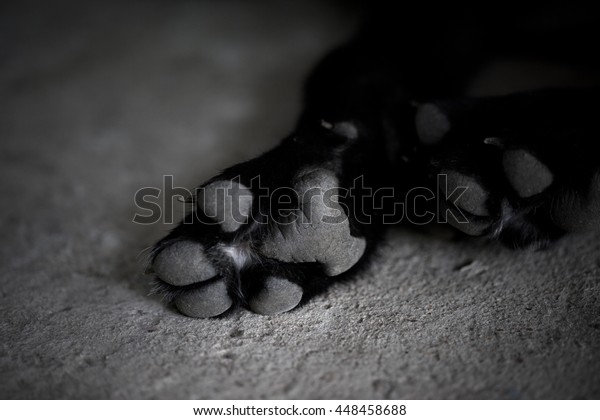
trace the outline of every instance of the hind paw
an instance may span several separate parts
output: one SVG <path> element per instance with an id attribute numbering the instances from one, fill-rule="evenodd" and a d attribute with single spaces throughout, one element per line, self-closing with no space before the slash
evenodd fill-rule
<path id="1" fill-rule="evenodd" d="M 590 140 L 596 130 L 595 116 L 600 110 L 594 92 L 573 90 L 550 90 L 492 98 L 475 98 L 424 104 L 417 110 L 415 122 L 418 134 L 423 145 L 430 150 L 434 171 L 440 180 L 441 211 L 449 223 L 466 234 L 477 236 L 486 235 L 496 237 L 513 246 L 543 245 L 563 232 L 600 228 L 600 165 L 597 161 L 594 142 Z"/>

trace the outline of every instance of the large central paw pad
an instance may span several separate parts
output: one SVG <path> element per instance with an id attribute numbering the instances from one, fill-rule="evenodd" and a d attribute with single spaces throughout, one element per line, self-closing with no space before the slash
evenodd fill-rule
<path id="1" fill-rule="evenodd" d="M 348 219 L 338 200 L 338 181 L 331 171 L 321 170 L 313 170 L 298 176 L 293 188 L 298 194 L 300 208 L 292 222 L 285 224 L 279 224 L 272 234 L 264 241 L 260 250 L 265 256 L 287 262 L 318 262 L 322 264 L 325 273 L 329 276 L 336 276 L 346 271 L 353 266 L 363 256 L 366 246 L 366 241 L 362 238 L 356 238 L 350 234 L 350 228 Z"/>

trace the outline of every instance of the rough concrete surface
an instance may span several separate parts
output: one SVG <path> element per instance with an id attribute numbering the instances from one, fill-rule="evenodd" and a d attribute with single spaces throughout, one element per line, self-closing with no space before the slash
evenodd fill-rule
<path id="1" fill-rule="evenodd" d="M 162 222 L 148 226 L 133 223 L 135 191 L 145 186 L 162 188 L 162 175 L 173 175 L 175 185 L 191 188 L 226 166 L 254 156 L 275 144 L 291 128 L 299 108 L 301 79 L 324 51 L 345 37 L 354 23 L 354 15 L 322 2 L 19 2 L 0 5 L 0 142 L 1 240 L 0 394 L 1 398 L 239 398 L 599 398 L 600 390 L 600 239 L 595 235 L 571 236 L 544 252 L 515 252 L 478 241 L 457 241 L 450 235 L 404 230 L 391 231 L 370 268 L 350 282 L 335 285 L 327 293 L 289 313 L 266 317 L 240 310 L 218 319 L 190 319 L 149 294 L 149 278 L 143 274 L 142 250 L 173 226 Z"/>

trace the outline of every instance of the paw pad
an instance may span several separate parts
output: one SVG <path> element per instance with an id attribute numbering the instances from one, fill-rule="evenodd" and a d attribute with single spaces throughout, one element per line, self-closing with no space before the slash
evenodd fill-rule
<path id="1" fill-rule="evenodd" d="M 223 180 L 221 181 L 216 181 L 199 190 L 198 195 L 198 207 L 205 215 L 217 221 L 225 232 L 233 232 L 246 222 L 251 211 L 253 199 L 252 192 L 245 186 L 235 181 Z"/>
<path id="2" fill-rule="evenodd" d="M 210 262 L 206 257 L 204 247 L 201 243 L 184 240 L 173 243 L 160 252 L 156 257 L 153 263 L 153 269 L 156 275 L 164 281 L 174 286 L 184 286 L 208 280 L 218 275 Z"/>
<path id="3" fill-rule="evenodd" d="M 366 241 L 362 238 L 353 237 L 350 233 L 350 228 L 348 219 L 337 200 L 337 187 L 338 183 L 336 177 L 329 171 L 319 169 L 305 173 L 298 178 L 294 186 L 300 198 L 300 208 L 296 221 L 289 224 L 278 224 L 271 235 L 265 239 L 260 250 L 265 256 L 286 262 L 318 262 L 322 264 L 325 274 L 332 276 L 338 275 L 350 269 L 363 256 L 366 246 Z"/>
<path id="4" fill-rule="evenodd" d="M 527 198 L 539 194 L 548 188 L 553 182 L 554 178 L 552 172 L 541 162 L 527 151 L 519 149 L 505 151 L 502 162 L 505 174 L 509 182 L 520 197 Z"/>
<path id="5" fill-rule="evenodd" d="M 225 282 L 221 280 L 217 280 L 204 283 L 195 288 L 179 295 L 175 300 L 175 305 L 179 311 L 188 316 L 198 318 L 206 318 L 218 316 L 225 312 L 232 306 L 233 302 L 228 294 Z"/>
<path id="6" fill-rule="evenodd" d="M 453 170 L 447 170 L 440 173 L 442 175 L 446 175 L 447 185 L 446 191 L 443 191 L 447 200 L 452 200 L 452 195 L 456 192 L 458 196 L 453 202 L 454 205 L 476 216 L 489 216 L 490 214 L 486 205 L 489 195 L 488 191 L 473 177 Z"/>
<path id="7" fill-rule="evenodd" d="M 303 294 L 302 288 L 298 285 L 286 279 L 279 277 L 270 276 L 265 281 L 263 289 L 250 300 L 249 306 L 252 311 L 259 314 L 270 315 L 286 312 L 296 307 L 301 301 Z"/>
<path id="8" fill-rule="evenodd" d="M 425 104 L 420 106 L 416 113 L 415 120 L 417 134 L 422 143 L 429 145 L 433 145 L 441 141 L 450 130 L 451 126 L 449 119 L 438 106 L 430 103 Z"/>
<path id="9" fill-rule="evenodd" d="M 451 203 L 441 200 L 440 203 L 440 207 L 439 211 L 443 214 L 442 219 L 448 222 L 453 227 L 470 236 L 480 236 L 487 232 L 493 222 L 493 219 L 489 217 L 482 217 L 464 214 L 463 212 Z"/>

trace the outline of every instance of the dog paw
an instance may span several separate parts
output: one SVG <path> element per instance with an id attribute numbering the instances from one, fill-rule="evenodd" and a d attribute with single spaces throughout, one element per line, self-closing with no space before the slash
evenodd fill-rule
<path id="1" fill-rule="evenodd" d="M 433 173 L 437 176 L 441 205 L 442 219 L 467 235 L 496 237 L 515 247 L 542 246 L 565 231 L 596 229 L 600 228 L 600 165 L 595 158 L 595 146 L 590 139 L 595 129 L 594 117 L 600 108 L 589 92 L 575 90 L 534 92 L 503 97 L 465 99 L 424 104 L 417 111 L 415 120 L 417 132 L 422 143 L 431 152 Z"/>
<path id="2" fill-rule="evenodd" d="M 199 188 L 194 209 L 178 227 L 156 245 L 152 253 L 151 270 L 156 277 L 156 290 L 174 302 L 179 311 L 188 316 L 203 318 L 218 316 L 239 304 L 258 314 L 273 315 L 291 310 L 317 292 L 327 287 L 335 277 L 347 272 L 359 262 L 366 252 L 367 241 L 352 229 L 348 213 L 339 200 L 339 178 L 328 165 L 300 166 L 296 169 L 278 168 L 282 157 L 272 154 L 233 168 Z"/>

